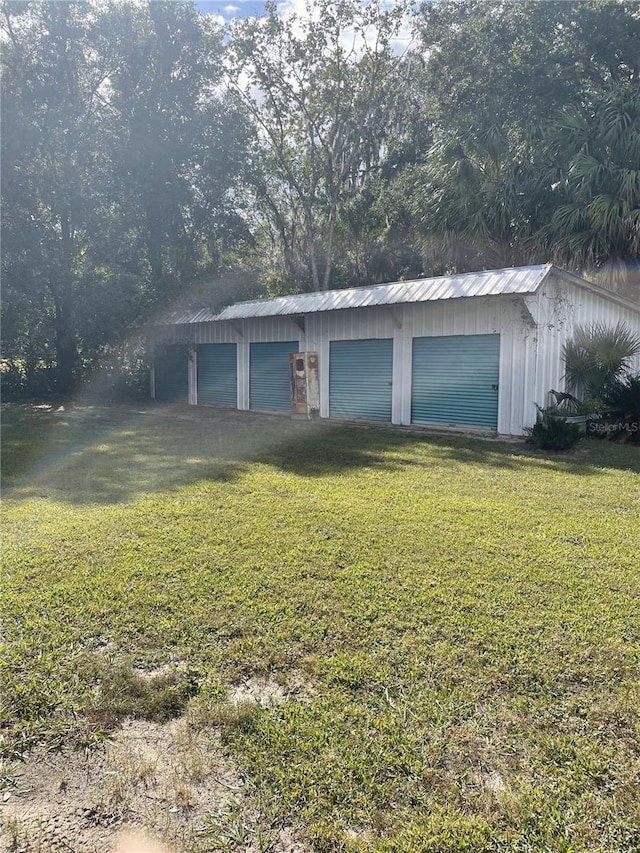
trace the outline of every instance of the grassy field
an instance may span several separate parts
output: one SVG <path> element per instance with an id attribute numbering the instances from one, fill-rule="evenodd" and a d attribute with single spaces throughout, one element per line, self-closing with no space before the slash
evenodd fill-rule
<path id="1" fill-rule="evenodd" d="M 224 744 L 259 797 L 265 825 L 289 824 L 318 851 L 431 851 L 541 851 L 633 853 L 640 842 L 640 449 L 586 441 L 568 456 L 544 457 L 523 444 L 343 426 L 301 424 L 244 413 L 181 410 L 146 414 L 125 408 L 57 413 L 10 408 L 4 412 L 5 537 L 2 612 L 5 641 L 1 687 L 5 752 L 14 757 L 38 741 L 93 744 L 126 714 L 162 718 L 196 708 L 199 724 L 220 727 Z M 254 676 L 301 685 L 303 699 L 266 707 L 229 704 L 229 687 Z M 160 673 L 143 681 L 135 674 L 141 669 Z"/>

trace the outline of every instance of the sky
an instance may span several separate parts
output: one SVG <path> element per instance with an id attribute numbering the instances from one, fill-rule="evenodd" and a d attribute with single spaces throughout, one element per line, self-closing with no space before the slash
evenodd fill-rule
<path id="1" fill-rule="evenodd" d="M 237 18 L 258 17 L 265 15 L 265 0 L 196 0 L 195 5 L 201 14 L 211 15 L 218 20 L 218 23 L 223 24 Z M 308 5 L 306 0 L 276 0 L 276 4 L 281 15 L 292 13 L 300 14 L 304 17 Z M 402 55 L 411 42 L 411 33 L 408 21 L 403 27 L 399 35 L 395 40 L 395 52 Z M 387 0 L 382 6 L 393 7 L 395 0 Z M 347 40 L 350 35 L 346 33 Z"/>
<path id="2" fill-rule="evenodd" d="M 243 18 L 263 15 L 265 11 L 264 6 L 264 0 L 225 0 L 197 0 L 196 5 L 197 9 L 203 14 L 210 14 L 216 17 L 220 17 L 227 21 L 237 17 Z"/>

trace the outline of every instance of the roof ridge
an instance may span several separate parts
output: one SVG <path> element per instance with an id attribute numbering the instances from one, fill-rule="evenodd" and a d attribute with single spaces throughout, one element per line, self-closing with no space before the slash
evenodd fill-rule
<path id="1" fill-rule="evenodd" d="M 549 271 L 554 268 L 553 263 L 524 265 L 494 269 L 489 269 L 431 276 L 386 282 L 380 282 L 375 284 L 354 286 L 345 288 L 333 288 L 326 290 L 303 291 L 295 293 L 261 297 L 230 303 L 230 305 L 237 306 L 272 301 L 297 297 L 307 297 L 322 296 L 333 293 L 346 293 L 353 291 L 386 287 L 391 287 L 416 283 L 422 283 L 446 278 L 451 279 L 482 275 L 496 275 L 526 270 L 531 271 L 545 268 Z"/>
<path id="2" fill-rule="evenodd" d="M 573 273 L 548 263 L 504 268 L 497 270 L 479 270 L 445 276 L 433 276 L 359 287 L 283 295 L 236 302 L 216 312 L 212 309 L 202 309 L 196 312 L 191 311 L 159 321 L 158 325 L 180 325 L 204 322 L 220 322 L 271 317 L 288 317 L 332 311 L 351 310 L 407 304 L 419 304 L 465 298 L 513 297 L 536 294 L 550 276 L 639 313 L 640 306 L 600 286 L 594 284 Z"/>
<path id="3" fill-rule="evenodd" d="M 510 294 L 535 293 L 552 268 L 550 264 L 544 264 L 489 270 L 472 271 L 446 276 L 435 276 L 357 287 L 283 295 L 234 303 L 223 309 L 214 319 L 221 321 L 271 316 L 292 316 L 298 314 L 310 314 L 324 311 L 385 305 L 417 303 L 443 299 Z"/>

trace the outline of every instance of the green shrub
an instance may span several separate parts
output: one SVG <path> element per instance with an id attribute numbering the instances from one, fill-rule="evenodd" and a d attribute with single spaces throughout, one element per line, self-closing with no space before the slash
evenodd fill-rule
<path id="1" fill-rule="evenodd" d="M 635 443 L 640 443 L 640 374 L 628 376 L 616 382 L 609 388 L 604 397 L 605 418 L 619 428 L 606 430 L 605 434 L 612 438 L 624 437 L 625 439 Z"/>
<path id="2" fill-rule="evenodd" d="M 582 431 L 579 425 L 568 422 L 563 418 L 543 410 L 539 409 L 539 419 L 533 427 L 527 430 L 528 436 L 528 442 L 543 450 L 562 451 L 570 450 L 579 442 L 582 436 Z"/>
<path id="3" fill-rule="evenodd" d="M 630 365 L 631 359 L 640 352 L 640 337 L 627 328 L 621 321 L 614 328 L 602 323 L 595 323 L 586 327 L 576 327 L 573 340 L 566 342 L 563 351 L 566 370 L 566 379 L 570 391 L 581 391 L 585 402 L 596 403 L 596 411 L 609 390 L 620 382 Z"/>
<path id="4" fill-rule="evenodd" d="M 56 378 L 55 369 L 42 363 L 33 363 L 18 359 L 1 359 L 0 364 L 0 380 L 3 402 L 42 401 L 49 401 L 55 398 L 56 394 L 55 382 Z"/>

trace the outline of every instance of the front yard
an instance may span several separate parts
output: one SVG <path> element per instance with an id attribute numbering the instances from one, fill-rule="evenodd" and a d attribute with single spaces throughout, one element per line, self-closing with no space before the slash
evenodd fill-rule
<path id="1" fill-rule="evenodd" d="M 294 851 L 544 851 L 630 853 L 640 845 L 640 449 L 586 441 L 568 456 L 544 457 L 520 443 L 323 424 L 302 424 L 243 412 L 120 409 L 57 412 L 6 409 L 3 426 L 5 473 L 2 698 L 5 787 L 12 803 L 20 800 L 20 758 L 41 741 L 54 748 L 79 745 L 97 756 L 125 717 L 162 722 L 179 716 L 194 739 L 210 732 L 245 793 L 219 808 L 182 803 L 194 811 L 193 834 L 181 839 L 155 823 L 154 829 L 183 850 L 281 850 L 285 829 Z M 18 849 L 24 834 L 14 813 L 4 826 Z"/>

